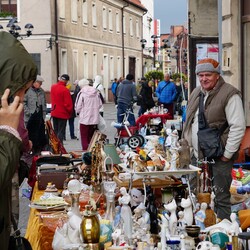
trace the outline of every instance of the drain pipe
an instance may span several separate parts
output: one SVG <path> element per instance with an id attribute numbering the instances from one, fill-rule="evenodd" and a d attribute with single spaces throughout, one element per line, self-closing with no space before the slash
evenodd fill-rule
<path id="1" fill-rule="evenodd" d="M 56 72 L 57 76 L 56 80 L 58 79 L 59 75 L 59 50 L 58 33 L 58 7 L 57 0 L 54 0 L 55 8 L 55 21 L 54 19 L 55 23 L 54 22 L 55 26 L 55 40 L 56 56 Z"/>
<path id="2" fill-rule="evenodd" d="M 122 37 L 121 35 L 122 39 L 122 62 L 123 66 L 122 64 L 123 77 L 125 77 L 125 64 L 124 62 L 125 58 L 124 60 L 125 55 L 124 42 L 124 8 L 128 7 L 129 5 L 129 3 L 126 4 L 128 5 L 124 5 L 121 9 L 121 16 L 122 32 Z"/>

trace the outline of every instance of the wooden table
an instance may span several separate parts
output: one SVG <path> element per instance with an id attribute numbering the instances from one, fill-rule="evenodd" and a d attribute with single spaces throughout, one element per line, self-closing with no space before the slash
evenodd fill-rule
<path id="1" fill-rule="evenodd" d="M 25 238 L 27 238 L 31 244 L 33 250 L 53 250 L 52 245 L 52 243 L 54 235 L 54 231 L 50 229 L 41 222 L 39 216 L 39 212 L 36 208 L 31 208 L 30 210 L 30 214 L 27 226 L 26 235 L 25 233 Z M 34 187 L 33 190 L 32 201 L 37 200 L 44 194 L 44 190 L 39 190 L 38 187 L 38 183 L 36 182 Z"/>

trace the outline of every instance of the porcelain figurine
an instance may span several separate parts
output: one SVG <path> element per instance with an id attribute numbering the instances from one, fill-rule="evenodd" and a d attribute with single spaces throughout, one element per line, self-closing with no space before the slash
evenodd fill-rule
<path id="1" fill-rule="evenodd" d="M 53 238 L 52 245 L 53 250 L 61 250 L 66 244 L 70 244 L 71 242 L 68 236 L 68 224 L 66 223 L 61 227 L 57 227 Z"/>
<path id="2" fill-rule="evenodd" d="M 119 240 L 120 237 L 122 232 L 121 229 L 116 229 L 112 234 L 113 246 L 119 246 L 120 241 Z"/>
<path id="3" fill-rule="evenodd" d="M 170 170 L 177 170 L 178 167 L 179 169 L 179 155 L 178 150 L 177 150 L 174 148 L 170 148 L 170 153 L 171 157 L 170 164 Z"/>
<path id="4" fill-rule="evenodd" d="M 136 243 L 139 239 L 139 241 L 143 241 L 146 240 L 146 236 L 147 232 L 149 229 L 149 225 L 146 220 L 143 216 L 143 210 L 139 208 L 139 206 L 134 209 L 133 224 L 133 242 Z"/>
<path id="5" fill-rule="evenodd" d="M 202 231 L 203 230 L 205 229 L 204 219 L 205 221 L 206 215 L 207 203 L 203 202 L 202 201 L 201 206 L 200 210 L 195 214 L 195 221 L 196 225 L 200 227 Z"/>
<path id="6" fill-rule="evenodd" d="M 173 130 L 170 136 L 171 138 L 171 144 L 170 148 L 178 150 L 179 146 L 178 139 L 179 135 L 178 137 L 178 132 L 175 128 L 175 130 Z"/>
<path id="7" fill-rule="evenodd" d="M 164 204 L 164 208 L 168 211 L 170 212 L 169 223 L 169 225 L 170 235 L 173 236 L 177 234 L 177 219 L 176 212 L 177 206 L 175 201 L 174 198 L 172 202 L 168 204 Z"/>
<path id="8" fill-rule="evenodd" d="M 70 211 L 68 213 L 69 218 L 68 223 L 68 238 L 70 239 L 71 243 L 82 243 L 81 239 L 80 238 L 80 227 L 82 220 L 82 218 L 74 213 Z"/>
<path id="9" fill-rule="evenodd" d="M 169 127 L 169 129 L 166 129 L 166 132 L 167 136 L 165 142 L 165 147 L 170 147 L 171 145 L 171 135 L 172 131 Z"/>
<path id="10" fill-rule="evenodd" d="M 132 210 L 133 210 L 144 201 L 144 196 L 141 190 L 136 188 L 132 188 L 130 193 L 131 197 L 131 202 L 130 202 Z"/>
<path id="11" fill-rule="evenodd" d="M 133 226 L 132 217 L 132 212 L 130 207 L 129 204 L 131 200 L 131 198 L 127 191 L 125 187 L 121 187 L 120 190 L 120 192 L 122 196 L 118 198 L 119 205 L 121 205 L 121 214 L 122 226 L 122 230 L 125 236 L 127 237 L 128 241 L 131 241 L 132 237 L 132 224 Z"/>
<path id="12" fill-rule="evenodd" d="M 203 241 L 201 242 L 197 245 L 196 250 L 212 250 L 213 244 L 209 241 Z"/>
<path id="13" fill-rule="evenodd" d="M 160 224 L 161 230 L 160 234 L 161 238 L 161 246 L 162 248 L 160 249 L 166 249 L 167 245 L 166 244 L 167 239 L 171 238 L 170 237 L 169 226 L 169 215 L 166 213 L 159 215 L 161 219 L 161 223 Z"/>
<path id="14" fill-rule="evenodd" d="M 182 198 L 181 201 L 181 207 L 184 208 L 184 219 L 189 226 L 193 224 L 193 214 L 192 203 L 190 197 L 189 197 L 186 199 Z"/>
<path id="15" fill-rule="evenodd" d="M 140 213 L 138 214 L 142 217 L 140 218 L 141 220 L 141 227 L 142 225 L 144 229 L 145 228 L 146 233 L 150 228 L 150 216 L 148 212 L 147 213 L 145 205 L 143 203 L 139 203 L 141 204 L 138 206 L 137 207 L 134 211 L 135 212 Z"/>
<path id="16" fill-rule="evenodd" d="M 184 213 L 183 211 L 179 211 L 178 214 L 177 229 L 179 235 L 184 234 L 186 234 L 185 227 L 188 225 L 184 217 Z"/>
<path id="17" fill-rule="evenodd" d="M 231 213 L 230 218 L 232 223 L 229 229 L 228 233 L 232 235 L 239 236 L 237 235 L 241 232 L 240 227 L 236 219 L 237 219 L 237 217 L 236 213 Z"/>
<path id="18" fill-rule="evenodd" d="M 215 207 L 214 198 L 215 200 L 215 194 L 213 190 L 211 193 L 211 194 L 210 198 L 211 196 L 210 207 L 213 211 Z"/>
<path id="19" fill-rule="evenodd" d="M 116 206 L 115 209 L 115 215 L 113 225 L 115 229 L 118 228 L 120 228 L 121 224 L 121 206 Z"/>

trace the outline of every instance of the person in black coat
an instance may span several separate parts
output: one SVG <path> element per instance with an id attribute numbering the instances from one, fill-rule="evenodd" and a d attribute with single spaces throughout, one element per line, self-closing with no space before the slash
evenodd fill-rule
<path id="1" fill-rule="evenodd" d="M 141 88 L 139 96 L 138 101 L 140 101 L 139 105 L 141 106 L 138 114 L 139 116 L 143 114 L 148 110 L 149 110 L 156 105 L 155 104 L 153 98 L 153 94 L 152 87 L 150 82 L 146 81 L 146 78 L 142 77 L 141 80 Z"/>

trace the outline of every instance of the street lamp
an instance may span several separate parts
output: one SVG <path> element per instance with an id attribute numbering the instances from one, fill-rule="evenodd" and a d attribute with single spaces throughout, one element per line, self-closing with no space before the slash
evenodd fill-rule
<path id="1" fill-rule="evenodd" d="M 16 24 L 17 22 L 17 17 L 10 19 L 6 27 L 10 34 L 12 34 L 15 38 L 19 39 L 23 39 L 23 37 L 28 37 L 32 35 L 32 30 L 33 32 L 34 26 L 30 23 L 26 24 L 24 28 L 25 28 L 26 34 L 24 35 L 20 34 L 21 28 L 20 26 Z M 0 30 L 4 29 L 3 28 L 2 24 L 1 26 L 0 24 Z"/>
<path id="2" fill-rule="evenodd" d="M 151 37 L 153 44 L 153 65 L 155 69 L 156 57 L 156 39 L 159 37 L 156 35 L 152 35 Z"/>

